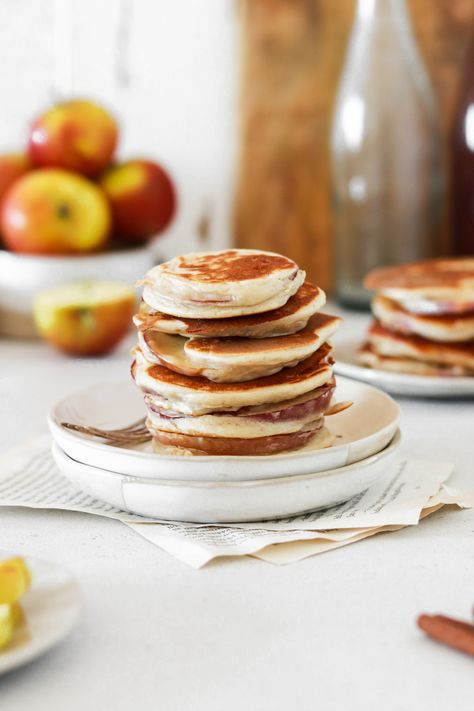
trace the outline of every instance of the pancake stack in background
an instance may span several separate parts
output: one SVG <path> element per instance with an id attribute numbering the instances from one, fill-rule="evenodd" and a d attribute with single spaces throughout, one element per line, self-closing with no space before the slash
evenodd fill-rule
<path id="1" fill-rule="evenodd" d="M 412 374 L 434 376 L 474 376 L 474 258 L 440 259 L 375 270 L 368 275 L 364 283 L 367 288 L 377 292 L 372 302 L 372 309 L 375 319 L 369 330 L 367 341 L 360 351 L 360 358 L 364 365 L 380 369 Z"/>
<path id="2" fill-rule="evenodd" d="M 188 254 L 156 266 L 145 275 L 141 310 L 134 318 L 139 338 L 131 371 L 136 383 L 143 390 L 148 413 L 147 425 L 157 446 L 177 447 L 182 451 L 214 455 L 263 455 L 299 448 L 319 435 L 320 445 L 324 446 L 324 417 L 335 388 L 329 339 L 337 328 L 340 319 L 319 312 L 326 299 L 321 289 L 305 281 L 305 274 L 294 261 L 280 255 L 256 250 L 229 250 L 218 252 Z"/>

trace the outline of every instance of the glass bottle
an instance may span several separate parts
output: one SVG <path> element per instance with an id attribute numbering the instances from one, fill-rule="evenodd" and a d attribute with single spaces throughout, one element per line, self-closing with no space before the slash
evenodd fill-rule
<path id="1" fill-rule="evenodd" d="M 452 229 L 454 248 L 455 253 L 459 255 L 474 255 L 474 35 L 473 35 L 467 57 L 466 72 L 455 120 L 452 153 Z"/>
<path id="2" fill-rule="evenodd" d="M 336 100 L 331 136 L 332 190 L 336 296 L 347 306 L 366 307 L 370 295 L 361 286 L 366 273 L 375 267 L 406 262 L 439 254 L 442 180 L 441 151 L 434 96 L 413 36 L 404 0 L 358 0 L 354 25 Z"/>

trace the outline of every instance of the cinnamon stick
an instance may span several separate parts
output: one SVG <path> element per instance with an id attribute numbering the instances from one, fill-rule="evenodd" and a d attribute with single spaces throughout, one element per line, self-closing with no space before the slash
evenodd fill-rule
<path id="1" fill-rule="evenodd" d="M 428 615 L 424 614 L 419 616 L 417 623 L 420 628 L 430 637 L 438 642 L 444 644 L 464 653 L 474 657 L 474 625 L 442 615 Z"/>

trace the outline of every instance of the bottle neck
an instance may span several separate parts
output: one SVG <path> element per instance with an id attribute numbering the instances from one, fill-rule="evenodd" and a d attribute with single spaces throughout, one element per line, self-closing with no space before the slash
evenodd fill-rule
<path id="1" fill-rule="evenodd" d="M 434 115 L 436 113 L 434 97 L 415 38 L 405 0 L 357 0 L 356 15 L 352 36 L 353 43 L 359 52 L 375 51 L 380 58 L 384 56 L 397 54 L 404 62 L 404 66 L 408 67 L 415 83 L 419 89 L 428 111 Z"/>
<path id="2" fill-rule="evenodd" d="M 402 29 L 410 26 L 410 21 L 406 6 L 405 0 L 357 0 L 356 13 L 356 20 L 358 24 L 369 24 L 373 25 L 389 23 L 394 27 Z"/>

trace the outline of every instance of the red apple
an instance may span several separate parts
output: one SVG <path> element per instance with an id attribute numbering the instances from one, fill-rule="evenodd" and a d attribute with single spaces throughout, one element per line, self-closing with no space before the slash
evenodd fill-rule
<path id="1" fill-rule="evenodd" d="M 100 249 L 107 240 L 111 223 L 110 210 L 106 197 L 98 187 L 83 177 L 66 171 L 54 169 L 35 170 L 16 181 L 5 196 L 1 213 L 1 229 L 6 244 L 12 251 L 30 254 L 68 254 L 89 252 Z"/>
<path id="2" fill-rule="evenodd" d="M 78 283 L 58 286 L 39 293 L 34 299 L 33 308 L 35 322 L 40 335 L 57 349 L 69 355 L 84 356 L 104 355 L 117 345 L 124 337 L 132 325 L 132 317 L 136 304 L 134 291 L 129 285 L 121 282 L 98 281 Z"/>
<path id="3" fill-rule="evenodd" d="M 26 173 L 31 169 L 31 163 L 26 155 L 18 153 L 11 153 L 0 155 L 0 206 L 5 194 L 9 188 L 15 181 Z"/>
<path id="4" fill-rule="evenodd" d="M 120 237 L 138 243 L 144 242 L 151 236 L 162 232 L 172 219 L 176 206 L 176 199 L 174 186 L 167 172 L 157 163 L 144 159 L 133 159 L 110 168 L 99 178 L 99 183 L 106 194 L 111 205 L 114 225 L 114 232 Z"/>
<path id="5" fill-rule="evenodd" d="M 115 150 L 118 138 L 117 124 L 112 116 L 103 108 L 92 102 L 83 100 L 73 100 L 56 105 L 37 118 L 30 129 L 29 144 L 29 154 L 34 164 L 39 167 L 57 167 L 79 172 L 87 176 L 96 176 L 110 163 Z"/>

